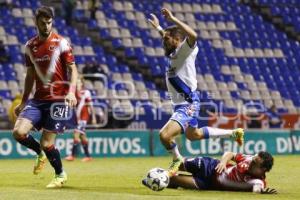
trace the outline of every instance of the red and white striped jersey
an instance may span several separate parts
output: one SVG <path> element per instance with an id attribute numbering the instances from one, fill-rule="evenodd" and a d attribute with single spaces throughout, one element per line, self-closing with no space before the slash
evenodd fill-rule
<path id="1" fill-rule="evenodd" d="M 69 86 L 68 81 L 69 83 L 68 70 L 66 64 L 73 63 L 74 61 L 74 57 L 72 53 L 72 49 L 70 45 L 66 39 L 61 36 L 57 34 L 52 32 L 46 40 L 39 40 L 38 36 L 34 37 L 27 42 L 25 46 L 25 63 L 27 67 L 34 67 L 35 75 L 34 77 L 36 85 L 36 91 L 35 89 L 34 99 L 41 100 L 54 100 L 63 99 L 68 92 Z"/>
<path id="2" fill-rule="evenodd" d="M 246 190 L 251 191 L 254 185 L 260 185 L 261 188 L 265 188 L 266 184 L 264 179 L 259 179 L 251 176 L 248 172 L 250 164 L 253 159 L 254 156 L 241 154 L 236 154 L 234 160 L 236 163 L 235 165 L 229 164 L 227 165 L 227 169 L 222 173 L 217 175 L 216 180 L 217 178 L 217 185 L 223 189 L 238 190 Z"/>
<path id="3" fill-rule="evenodd" d="M 76 95 L 78 103 L 76 113 L 77 117 L 78 122 L 79 120 L 88 121 L 89 119 L 90 114 L 88 108 L 90 106 L 92 106 L 92 98 L 91 94 L 89 90 L 81 89 L 83 90 L 77 91 Z"/>

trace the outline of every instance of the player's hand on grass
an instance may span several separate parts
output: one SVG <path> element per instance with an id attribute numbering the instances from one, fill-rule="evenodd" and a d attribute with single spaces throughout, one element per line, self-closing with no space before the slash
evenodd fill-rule
<path id="1" fill-rule="evenodd" d="M 221 174 L 222 172 L 226 170 L 226 163 L 222 162 L 219 162 L 219 163 L 216 167 L 215 169 L 217 173 Z"/>
<path id="2" fill-rule="evenodd" d="M 158 29 L 156 28 L 160 26 L 159 21 L 155 14 L 151 13 L 151 15 L 150 13 L 151 19 L 149 18 L 148 20 L 155 29 Z"/>
<path id="3" fill-rule="evenodd" d="M 277 194 L 277 190 L 273 188 L 264 188 L 261 190 L 261 194 Z"/>
<path id="4" fill-rule="evenodd" d="M 22 104 L 17 105 L 14 110 L 15 115 L 18 116 L 19 116 L 19 115 L 22 111 L 24 108 L 26 104 L 24 103 L 20 103 Z"/>
<path id="5" fill-rule="evenodd" d="M 172 22 L 172 20 L 173 22 L 175 18 L 176 19 L 171 12 L 171 11 L 165 8 L 162 8 L 161 12 L 166 19 Z"/>
<path id="6" fill-rule="evenodd" d="M 73 92 L 69 92 L 66 96 L 65 99 L 65 103 L 66 105 L 71 107 L 75 107 L 77 103 L 77 100 L 74 93 Z"/>

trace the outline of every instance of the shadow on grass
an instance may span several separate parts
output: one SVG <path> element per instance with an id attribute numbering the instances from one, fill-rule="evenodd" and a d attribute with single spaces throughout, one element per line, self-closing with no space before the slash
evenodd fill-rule
<path id="1" fill-rule="evenodd" d="M 80 192 L 80 191 L 89 192 L 97 192 L 112 193 L 116 194 L 121 193 L 125 194 L 141 195 L 160 196 L 180 196 L 182 195 L 174 194 L 167 193 L 169 194 L 167 194 L 163 192 L 156 192 L 146 188 L 139 188 L 117 187 L 105 187 L 101 186 L 97 187 L 79 187 L 67 186 L 63 186 L 65 187 L 59 189 L 66 191 L 68 190 L 73 191 L 75 191 L 73 190 Z"/>

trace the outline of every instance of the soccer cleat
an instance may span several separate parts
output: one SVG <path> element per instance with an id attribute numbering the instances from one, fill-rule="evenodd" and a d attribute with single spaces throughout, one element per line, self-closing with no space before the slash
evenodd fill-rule
<path id="1" fill-rule="evenodd" d="M 47 158 L 44 152 L 42 150 L 41 153 L 38 155 L 37 156 L 34 167 L 33 172 L 33 174 L 37 175 L 38 174 L 42 171 L 45 166 Z"/>
<path id="2" fill-rule="evenodd" d="M 84 162 L 88 162 L 92 161 L 92 158 L 90 157 L 85 157 L 80 161 Z"/>
<path id="3" fill-rule="evenodd" d="M 238 129 L 234 129 L 232 133 L 231 138 L 232 138 L 240 145 L 238 146 L 242 146 L 244 143 L 244 130 L 241 128 L 236 128 Z"/>
<path id="4" fill-rule="evenodd" d="M 148 183 L 146 178 L 142 180 L 142 184 L 150 189 L 151 189 L 150 185 Z"/>
<path id="5" fill-rule="evenodd" d="M 71 155 L 70 155 L 66 157 L 65 156 L 65 160 L 70 161 L 74 161 L 75 159 L 75 157 Z"/>
<path id="6" fill-rule="evenodd" d="M 45 187 L 47 188 L 60 188 L 65 184 L 67 180 L 67 176 L 66 172 L 63 171 L 61 174 L 57 175 L 55 175 L 54 179 Z"/>
<path id="7" fill-rule="evenodd" d="M 172 163 L 169 168 L 168 171 L 169 178 L 170 177 L 175 176 L 178 171 L 180 166 L 183 162 L 183 158 L 182 157 L 178 157 L 177 159 L 172 161 Z"/>

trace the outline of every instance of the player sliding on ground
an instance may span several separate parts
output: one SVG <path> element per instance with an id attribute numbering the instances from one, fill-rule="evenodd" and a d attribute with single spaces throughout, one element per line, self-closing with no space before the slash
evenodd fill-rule
<path id="1" fill-rule="evenodd" d="M 71 107 L 75 106 L 77 102 L 75 95 L 77 75 L 77 71 L 71 47 L 67 40 L 52 31 L 52 25 L 54 16 L 52 10 L 48 7 L 43 7 L 37 9 L 35 16 L 36 24 L 38 35 L 29 40 L 25 46 L 25 59 L 27 70 L 25 81 L 23 97 L 21 104 L 16 107 L 15 112 L 18 117 L 13 130 L 13 136 L 19 143 L 32 150 L 38 155 L 36 161 L 33 172 L 35 174 L 39 174 L 44 167 L 47 157 L 55 172 L 54 178 L 47 186 L 47 188 L 53 188 L 62 187 L 68 178 L 63 168 L 59 151 L 54 147 L 56 135 L 63 132 L 70 112 Z M 42 135 L 38 143 L 29 133 L 34 126 L 37 130 L 42 129 Z M 29 100 L 29 97 L 35 83 L 35 90 L 34 97 Z"/>
<path id="2" fill-rule="evenodd" d="M 78 102 L 78 104 L 76 110 L 76 122 L 77 126 L 75 130 L 74 129 L 73 140 L 73 144 L 71 154 L 65 158 L 68 161 L 74 161 L 77 154 L 78 154 L 78 150 L 81 141 L 85 156 L 82 160 L 82 162 L 88 162 L 92 160 L 92 159 L 89 152 L 88 139 L 86 134 L 86 130 L 85 130 L 90 117 L 91 115 L 91 121 L 94 126 L 96 123 L 96 115 L 94 111 L 93 106 L 92 97 L 90 91 L 84 88 L 84 79 L 82 75 L 80 75 L 78 80 L 77 81 L 77 90 L 76 95 Z"/>
<path id="3" fill-rule="evenodd" d="M 218 190 L 241 191 L 245 191 L 266 194 L 274 194 L 278 192 L 275 189 L 267 188 L 265 180 L 267 178 L 265 173 L 270 171 L 273 165 L 273 157 L 267 152 L 262 151 L 253 156 L 251 155 L 238 154 L 230 152 L 225 152 L 220 160 L 208 157 L 185 158 L 183 163 L 180 166 L 180 171 L 192 173 L 189 175 L 185 175 L 181 174 L 171 177 L 168 187 L 171 188 L 177 188 L 179 187 L 187 189 L 202 190 Z M 147 186 L 147 182 L 143 179 L 143 184 Z"/>
<path id="4" fill-rule="evenodd" d="M 174 108 L 174 112 L 170 119 L 160 131 L 160 138 L 162 143 L 169 152 L 173 154 L 173 161 L 168 171 L 170 176 L 175 175 L 183 161 L 182 157 L 175 142 L 174 138 L 183 132 L 189 140 L 198 140 L 210 138 L 230 137 L 242 145 L 244 140 L 243 137 L 244 133 L 243 129 L 227 130 L 208 127 L 198 128 L 197 118 L 199 114 L 200 102 L 198 95 L 196 91 L 197 87 L 195 61 L 198 52 L 197 41 L 197 33 L 187 25 L 176 18 L 172 14 L 168 9 L 163 8 L 161 12 L 167 20 L 175 24 L 174 26 L 171 26 L 164 29 L 160 26 L 158 18 L 153 13 L 149 21 L 153 27 L 157 29 L 162 37 L 165 54 L 169 59 L 169 68 L 166 77 L 167 88 Z"/>

